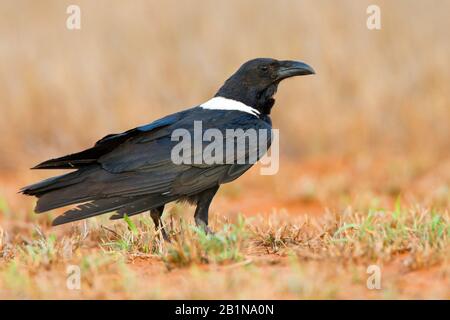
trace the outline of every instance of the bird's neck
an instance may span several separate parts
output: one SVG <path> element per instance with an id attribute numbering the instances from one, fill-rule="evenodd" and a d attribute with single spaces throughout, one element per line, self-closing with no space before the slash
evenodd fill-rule
<path id="1" fill-rule="evenodd" d="M 257 90 L 252 88 L 249 88 L 242 84 L 238 84 L 230 83 L 227 81 L 219 90 L 214 97 L 221 97 L 241 102 L 248 106 L 253 108 L 257 110 L 262 114 L 269 115 L 273 106 L 274 106 L 275 100 L 272 96 L 276 93 L 277 87 L 277 83 L 268 88 L 262 91 Z"/>

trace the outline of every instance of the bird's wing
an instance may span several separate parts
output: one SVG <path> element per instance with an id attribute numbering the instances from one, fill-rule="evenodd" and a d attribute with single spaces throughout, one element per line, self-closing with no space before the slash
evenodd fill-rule
<path id="1" fill-rule="evenodd" d="M 158 136 L 158 131 L 178 121 L 187 110 L 164 117 L 149 124 L 134 128 L 122 133 L 116 134 L 111 134 L 106 136 L 101 139 L 92 147 L 83 151 L 58 158 L 48 160 L 41 163 L 31 169 L 75 169 L 91 165 L 97 162 L 98 158 L 110 152 L 129 139 L 145 134 L 148 136 Z"/>
<path id="2" fill-rule="evenodd" d="M 165 135 L 154 140 L 154 136 L 145 134 L 128 140 L 107 154 L 99 158 L 98 162 L 106 172 L 121 176 L 134 176 L 126 181 L 122 181 L 119 188 L 121 193 L 131 193 L 135 195 L 157 192 L 184 195 L 193 194 L 221 183 L 230 181 L 242 174 L 242 166 L 249 168 L 252 164 L 237 161 L 239 156 L 246 156 L 256 150 L 250 150 L 248 145 L 244 145 L 245 150 L 239 154 L 233 150 L 225 149 L 226 141 L 229 137 L 229 130 L 243 129 L 244 133 L 248 129 L 260 130 L 271 130 L 270 124 L 252 115 L 237 111 L 213 111 L 200 109 L 187 114 L 180 120 L 164 129 Z M 220 164 L 210 162 L 177 164 L 172 161 L 171 152 L 178 141 L 172 141 L 171 135 L 174 130 L 183 129 L 190 133 L 191 137 L 195 136 L 194 127 L 201 121 L 203 133 L 206 129 L 218 129 L 223 135 L 224 157 L 233 160 Z M 195 159 L 195 152 L 203 152 L 205 146 L 212 142 L 202 141 L 202 148 L 195 148 L 195 143 L 191 143 L 191 156 Z M 270 146 L 270 131 L 267 138 Z M 258 147 L 253 145 L 252 148 Z"/>

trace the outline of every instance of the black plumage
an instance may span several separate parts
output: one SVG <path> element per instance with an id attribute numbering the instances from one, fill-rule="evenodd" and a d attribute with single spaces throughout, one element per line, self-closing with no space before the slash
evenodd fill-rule
<path id="1" fill-rule="evenodd" d="M 20 192 L 39 198 L 35 210 L 38 213 L 69 205 L 79 204 L 53 220 L 53 225 L 57 225 L 115 211 L 112 219 L 122 218 L 125 214 L 129 216 L 149 211 L 156 225 L 160 226 L 160 220 L 165 204 L 177 200 L 186 200 L 197 205 L 195 216 L 197 223 L 207 228 L 209 206 L 220 185 L 234 180 L 251 167 L 252 163 L 240 163 L 233 153 L 234 161 L 221 164 L 214 163 L 176 164 L 171 160 L 171 151 L 178 142 L 172 140 L 172 133 L 177 129 L 185 129 L 193 134 L 195 121 L 201 121 L 203 130 L 214 128 L 220 130 L 226 140 L 227 129 L 240 129 L 271 130 L 270 111 L 275 101 L 273 97 L 280 81 L 288 77 L 314 73 L 310 67 L 302 63 L 291 61 L 279 61 L 272 59 L 255 59 L 246 63 L 232 76 L 228 79 L 218 92 L 213 102 L 195 107 L 170 115 L 144 126 L 138 127 L 119 134 L 108 135 L 97 142 L 92 148 L 59 158 L 48 160 L 38 165 L 33 169 L 77 169 L 72 172 L 45 180 L 23 188 Z M 245 155 L 259 151 L 246 148 Z M 199 151 L 192 149 L 192 156 Z M 207 144 L 202 141 L 202 150 Z M 270 132 L 267 137 L 270 146 Z"/>

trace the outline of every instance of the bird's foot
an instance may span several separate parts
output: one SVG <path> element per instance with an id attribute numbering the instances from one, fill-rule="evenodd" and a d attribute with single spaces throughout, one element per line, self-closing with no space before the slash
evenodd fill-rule
<path id="1" fill-rule="evenodd" d="M 214 235 L 214 233 L 208 226 L 204 221 L 198 219 L 198 221 L 196 218 L 196 222 L 197 226 L 198 227 L 204 230 L 206 234 L 213 235 Z"/>
<path id="2" fill-rule="evenodd" d="M 171 242 L 171 241 L 165 229 L 163 228 L 161 228 L 156 230 L 158 236 L 163 238 L 162 239 L 166 242 Z"/>
<path id="3" fill-rule="evenodd" d="M 206 225 L 203 227 L 206 233 L 206 234 L 210 235 L 214 235 L 215 233 Z"/>

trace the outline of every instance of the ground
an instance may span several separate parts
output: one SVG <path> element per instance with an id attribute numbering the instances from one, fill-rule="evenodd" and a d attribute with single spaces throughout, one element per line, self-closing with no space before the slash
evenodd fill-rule
<path id="1" fill-rule="evenodd" d="M 0 298 L 120 298 L 249 299 L 386 298 L 393 299 L 416 298 L 450 299 L 449 221 L 448 161 L 410 161 L 398 157 L 386 159 L 377 158 L 343 157 L 322 159 L 317 157 L 297 163 L 284 159 L 276 176 L 261 176 L 257 166 L 240 179 L 222 188 L 211 207 L 211 223 L 216 235 L 207 235 L 193 226 L 193 209 L 184 205 L 171 205 L 165 214 L 165 223 L 171 234 L 171 243 L 161 242 L 148 214 L 117 222 L 110 222 L 106 216 L 55 228 L 48 226 L 57 213 L 35 215 L 31 210 L 34 201 L 16 193 L 20 184 L 8 181 L 2 185 L 0 229 Z M 380 289 L 376 288 L 372 267 L 380 272 Z M 80 289 L 75 280 L 79 269 Z M 25 172 L 20 180 L 28 180 Z M 389 170 L 398 173 L 393 177 Z"/>

